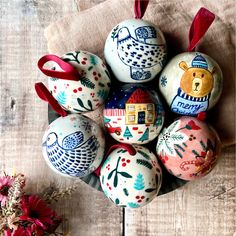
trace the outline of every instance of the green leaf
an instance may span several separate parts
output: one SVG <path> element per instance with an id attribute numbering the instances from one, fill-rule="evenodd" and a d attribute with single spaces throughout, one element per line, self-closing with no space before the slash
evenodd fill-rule
<path id="1" fill-rule="evenodd" d="M 120 202 L 118 198 L 115 199 L 115 204 L 117 204 L 117 206 Z"/>
<path id="2" fill-rule="evenodd" d="M 92 103 L 89 99 L 87 102 L 89 107 L 90 107 L 91 110 L 93 110 L 92 105 Z"/>
<path id="3" fill-rule="evenodd" d="M 118 177 L 116 172 L 114 179 L 114 184 L 113 182 L 114 187 L 117 187 L 118 183 Z"/>
<path id="4" fill-rule="evenodd" d="M 90 66 L 88 69 L 88 71 L 92 70 L 93 68 L 93 66 Z"/>
<path id="5" fill-rule="evenodd" d="M 120 174 L 124 177 L 127 178 L 131 178 L 133 177 L 126 172 L 117 172 Z"/>
<path id="6" fill-rule="evenodd" d="M 124 187 L 123 191 L 126 196 L 129 196 L 128 190 L 125 188 Z"/>
<path id="7" fill-rule="evenodd" d="M 148 168 L 148 169 L 152 169 L 153 168 L 152 165 L 153 164 L 151 164 L 147 161 L 142 159 L 138 159 L 137 158 L 136 163 L 144 166 Z"/>
<path id="8" fill-rule="evenodd" d="M 152 192 L 156 190 L 155 188 L 150 188 L 148 189 L 147 189 L 144 191 L 149 193 Z"/>
<path id="9" fill-rule="evenodd" d="M 104 184 L 104 174 L 102 177 L 102 184 Z"/>
<path id="10" fill-rule="evenodd" d="M 142 151 L 143 150 L 138 150 L 137 152 L 141 154 L 145 159 L 150 160 L 150 159 L 149 155 Z"/>
<path id="11" fill-rule="evenodd" d="M 184 136 L 180 134 L 172 134 L 170 138 L 171 140 L 176 141 L 180 141 L 184 139 Z"/>
<path id="12" fill-rule="evenodd" d="M 79 98 L 77 98 L 77 101 L 80 106 L 84 108 L 84 105 L 81 99 Z"/>
<path id="13" fill-rule="evenodd" d="M 114 171 L 115 171 L 115 169 L 111 171 L 108 176 L 108 180 L 111 179 L 112 176 Z"/>
<path id="14" fill-rule="evenodd" d="M 89 80 L 89 79 L 85 77 L 81 77 L 80 80 L 80 81 L 82 85 L 91 89 L 94 89 L 95 85 L 94 83 Z"/>

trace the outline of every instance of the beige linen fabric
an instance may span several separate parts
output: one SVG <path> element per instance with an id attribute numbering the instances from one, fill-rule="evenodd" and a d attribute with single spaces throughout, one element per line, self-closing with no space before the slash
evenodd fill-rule
<path id="1" fill-rule="evenodd" d="M 217 61 L 223 71 L 224 79 L 224 86 L 222 95 L 220 100 L 214 108 L 208 113 L 208 117 L 211 123 L 216 129 L 220 135 L 222 141 L 225 146 L 235 143 L 235 30 L 234 26 L 236 9 L 234 0 L 223 1 L 199 0 L 176 0 L 172 1 L 152 0 L 150 3 L 143 19 L 147 20 L 157 25 L 163 32 L 166 38 L 169 52 L 169 59 L 176 54 L 186 51 L 188 43 L 188 32 L 193 18 L 197 12 L 201 7 L 205 7 L 216 14 L 216 18 L 212 25 L 197 47 L 197 51 L 207 54 Z M 105 41 L 108 34 L 115 25 L 124 20 L 133 17 L 133 0 L 108 0 L 91 8 L 75 14 L 67 16 L 52 23 L 46 28 L 45 33 L 48 43 L 48 49 L 50 53 L 61 55 L 67 52 L 79 49 L 89 51 L 101 57 L 103 56 L 103 50 Z M 95 116 L 95 120 L 101 119 L 101 109 L 87 116 Z"/>

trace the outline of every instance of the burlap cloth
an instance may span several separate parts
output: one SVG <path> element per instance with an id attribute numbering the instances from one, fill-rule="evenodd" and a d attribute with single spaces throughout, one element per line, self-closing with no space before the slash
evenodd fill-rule
<path id="1" fill-rule="evenodd" d="M 143 19 L 147 20 L 157 25 L 163 31 L 168 45 L 169 59 L 176 54 L 186 51 L 188 43 L 188 32 L 193 18 L 200 7 L 204 7 L 215 13 L 216 18 L 212 25 L 198 46 L 196 50 L 207 54 L 217 61 L 223 71 L 224 79 L 224 86 L 222 95 L 220 100 L 214 108 L 208 112 L 208 117 L 210 122 L 216 129 L 220 136 L 224 146 L 235 143 L 235 44 L 235 27 L 234 29 L 235 19 L 236 5 L 234 0 L 225 1 L 199 0 L 176 0 L 172 1 L 152 0 L 150 3 Z M 75 50 L 85 50 L 94 53 L 101 57 L 103 56 L 103 50 L 105 41 L 108 34 L 115 25 L 122 21 L 133 17 L 133 0 L 108 0 L 89 9 L 65 17 L 57 21 L 52 23 L 46 28 L 45 33 L 48 43 L 48 49 L 50 53 L 61 55 L 67 52 Z M 102 119 L 101 113 L 101 109 L 86 115 L 91 116 L 97 121 Z M 158 83 L 156 78 L 156 80 L 156 86 Z"/>

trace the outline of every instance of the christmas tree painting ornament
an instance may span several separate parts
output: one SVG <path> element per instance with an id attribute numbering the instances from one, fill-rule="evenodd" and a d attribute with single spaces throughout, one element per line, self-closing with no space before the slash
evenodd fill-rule
<path id="1" fill-rule="evenodd" d="M 141 19 L 143 17 L 149 1 L 135 0 L 135 4 L 134 8 L 135 14 L 135 19 L 125 20 L 114 27 L 108 36 L 105 44 L 104 53 L 105 59 L 117 79 L 122 82 L 131 83 L 141 83 L 149 81 L 155 78 L 158 73 L 160 72 L 164 65 L 166 60 L 166 46 L 165 39 L 162 32 L 154 25 Z"/>
<path id="2" fill-rule="evenodd" d="M 159 86 L 160 91 L 166 100 L 171 109 L 172 112 L 185 115 L 197 115 L 198 113 L 206 111 L 212 108 L 218 101 L 222 91 L 222 83 L 223 79 L 222 72 L 218 64 L 212 58 L 205 54 L 198 52 L 194 52 L 196 45 L 214 20 L 214 14 L 210 12 L 205 8 L 201 8 L 194 19 L 189 34 L 189 44 L 188 51 L 180 54 L 171 59 L 171 60 L 166 66 L 160 75 Z"/>
<path id="3" fill-rule="evenodd" d="M 160 167 L 154 154 L 147 149 L 141 146 L 135 145 L 119 144 L 111 147 L 109 151 L 106 159 L 101 168 L 100 177 L 101 185 L 105 195 L 118 206 L 122 207 L 135 208 L 141 207 L 152 201 L 157 195 L 161 186 L 162 180 L 162 172 Z"/>
<path id="4" fill-rule="evenodd" d="M 48 84 L 49 90 L 54 97 L 63 108 L 64 109 L 73 113 L 80 113 L 94 110 L 104 103 L 109 93 L 110 87 L 110 77 L 105 65 L 101 59 L 94 54 L 84 51 L 68 52 L 60 58 L 54 55 L 44 55 L 38 62 L 38 67 L 45 75 L 49 76 Z M 43 66 L 50 61 L 54 62 L 54 66 L 53 69 L 47 69 Z"/>
<path id="5" fill-rule="evenodd" d="M 216 164 L 221 147 L 221 143 L 218 135 L 214 129 L 198 118 L 192 117 L 184 116 L 173 122 L 170 126 L 164 129 L 159 136 L 156 149 L 159 158 L 170 173 L 179 178 L 185 180 L 194 180 L 202 177 L 209 173 L 213 169 Z"/>
<path id="6" fill-rule="evenodd" d="M 114 90 L 111 94 L 107 100 L 105 104 L 104 115 L 104 120 L 105 126 L 109 134 L 116 140 L 123 143 L 144 144 L 149 142 L 156 138 L 160 131 L 162 127 L 164 120 L 164 112 L 163 107 L 158 96 L 156 92 L 148 87 L 140 84 L 127 84 Z"/>
<path id="7" fill-rule="evenodd" d="M 61 116 L 52 122 L 48 127 L 43 136 L 43 156 L 50 168 L 57 173 L 69 177 L 83 177 L 89 174 L 99 167 L 102 161 L 105 147 L 105 141 L 102 130 L 94 121 L 84 116 L 77 114 L 73 114 L 67 115 L 66 113 L 42 83 L 38 83 L 34 86 L 40 98 L 48 102 L 56 112 L 58 112 Z"/>

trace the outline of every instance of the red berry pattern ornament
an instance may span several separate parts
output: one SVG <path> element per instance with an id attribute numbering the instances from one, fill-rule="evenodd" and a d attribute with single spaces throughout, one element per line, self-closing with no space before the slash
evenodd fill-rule
<path id="1" fill-rule="evenodd" d="M 108 96 L 110 88 L 110 77 L 105 65 L 101 59 L 97 56 L 91 53 L 83 51 L 77 51 L 75 52 L 70 52 L 64 55 L 60 58 L 54 55 L 48 55 L 44 56 L 39 60 L 38 65 L 41 71 L 46 75 L 50 76 L 48 82 L 49 90 L 54 97 L 63 108 L 64 109 L 73 113 L 79 113 L 96 110 L 100 105 L 102 105 Z M 46 69 L 45 70 L 44 65 L 49 61 L 55 62 L 55 65 L 52 70 Z"/>
<path id="2" fill-rule="evenodd" d="M 105 195 L 117 205 L 123 207 L 133 208 L 137 208 L 145 205 L 154 199 L 157 195 L 161 186 L 162 178 L 162 172 L 160 167 L 154 154 L 147 149 L 141 146 L 135 145 L 134 146 L 122 144 L 119 144 L 112 146 L 106 159 L 101 168 L 100 177 L 101 185 Z"/>

